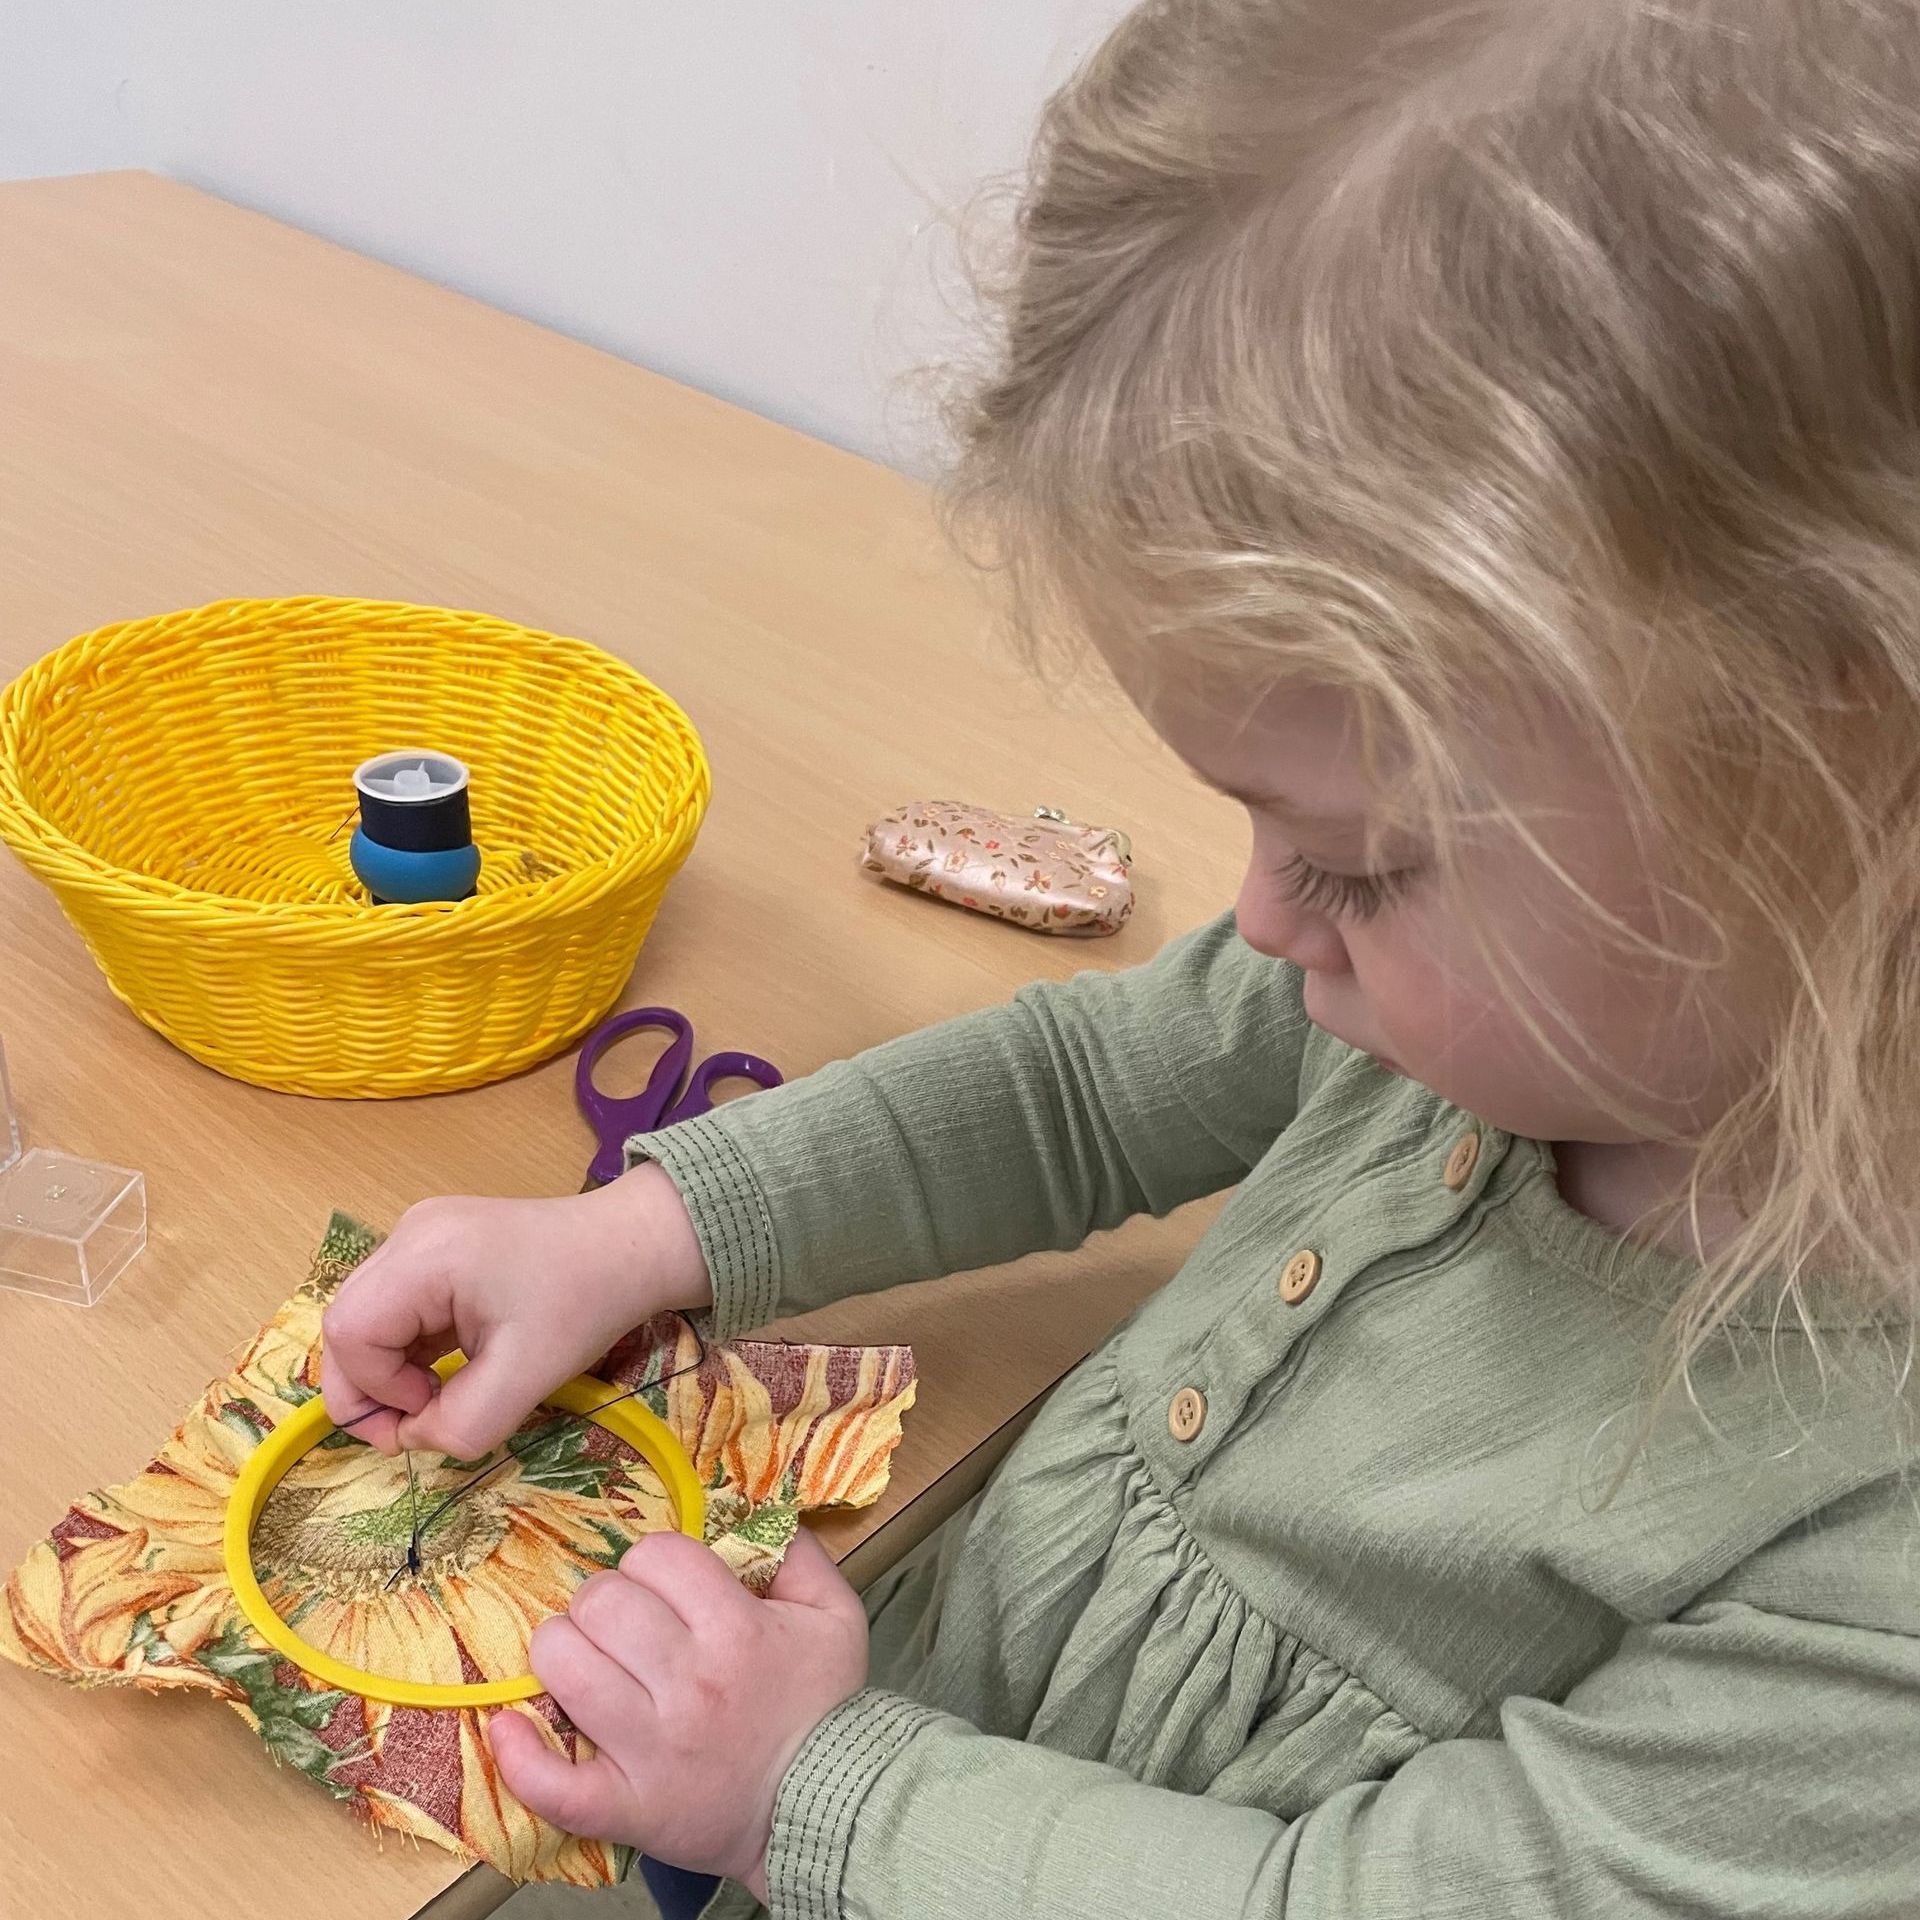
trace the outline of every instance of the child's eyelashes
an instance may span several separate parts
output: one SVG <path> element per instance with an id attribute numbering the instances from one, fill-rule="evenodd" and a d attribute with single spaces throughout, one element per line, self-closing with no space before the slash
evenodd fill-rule
<path id="1" fill-rule="evenodd" d="M 1418 876 L 1418 869 L 1411 867 L 1364 875 L 1340 875 L 1315 866 L 1296 854 L 1281 867 L 1280 876 L 1289 902 L 1334 917 L 1360 921 L 1368 920 L 1399 900 Z"/>

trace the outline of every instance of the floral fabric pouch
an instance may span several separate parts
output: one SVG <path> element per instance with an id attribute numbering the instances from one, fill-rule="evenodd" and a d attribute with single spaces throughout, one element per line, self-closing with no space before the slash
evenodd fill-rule
<path id="1" fill-rule="evenodd" d="M 956 802 L 924 801 L 899 808 L 867 828 L 861 866 L 890 881 L 1039 932 L 1086 937 L 1115 934 L 1131 914 L 1134 901 L 1130 842 L 1117 830 L 1080 826 L 1053 809 L 1040 809 L 1026 819 Z"/>

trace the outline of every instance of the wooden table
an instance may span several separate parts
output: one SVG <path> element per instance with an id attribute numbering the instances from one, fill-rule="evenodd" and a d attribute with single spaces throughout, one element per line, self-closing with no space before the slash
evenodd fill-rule
<path id="1" fill-rule="evenodd" d="M 708 1045 L 755 1047 L 796 1073 L 934 1019 L 999 1000 L 1026 978 L 1135 963 L 1229 898 L 1241 843 L 1233 809 L 1199 791 L 1114 701 L 1045 697 L 992 636 L 975 582 L 939 545 L 922 489 L 891 472 L 393 270 L 157 178 L 121 174 L 0 187 L 0 680 L 77 630 L 225 596 L 319 591 L 471 606 L 591 639 L 637 662 L 689 708 L 712 753 L 716 797 L 700 845 L 669 896 L 630 993 L 687 1008 Z M 297 1100 L 224 1080 L 169 1048 L 114 1002 L 50 897 L 0 855 L 0 1022 L 29 1139 L 144 1169 L 151 1199 L 150 1250 L 91 1311 L 0 1292 L 0 1571 L 10 1568 L 78 1490 L 128 1475 L 298 1279 L 332 1205 L 380 1224 L 435 1191 L 571 1192 L 590 1152 L 564 1061 L 477 1093 L 388 1105 Z M 203 1700 L 75 1690 L 0 1666 L 0 1912 L 39 1917 L 408 1916 L 463 1876 L 450 1855 L 372 1837 L 307 1781 L 273 1767 L 236 1716 Z M 924 1384 L 884 1503 L 825 1530 L 855 1579 L 867 1578 L 973 1490 L 1025 1411 L 1170 1269 L 1198 1222 L 1136 1223 L 1084 1252 L 847 1302 L 787 1330 L 914 1344 Z M 1062 808 L 1134 834 L 1143 899 L 1133 924 L 1110 943 L 1051 942 L 869 882 L 853 865 L 860 827 L 885 807 L 923 794 Z M 484 1912 L 506 1884 L 476 1872 L 435 1911 Z"/>

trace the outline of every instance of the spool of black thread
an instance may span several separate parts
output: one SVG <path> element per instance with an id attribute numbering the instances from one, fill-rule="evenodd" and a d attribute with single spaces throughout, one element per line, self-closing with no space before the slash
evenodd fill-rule
<path id="1" fill-rule="evenodd" d="M 475 891 L 481 859 L 472 839 L 468 769 L 450 756 L 428 751 L 404 751 L 378 755 L 357 767 L 354 778 L 361 818 L 350 845 L 350 862 L 376 905 L 465 900 Z"/>

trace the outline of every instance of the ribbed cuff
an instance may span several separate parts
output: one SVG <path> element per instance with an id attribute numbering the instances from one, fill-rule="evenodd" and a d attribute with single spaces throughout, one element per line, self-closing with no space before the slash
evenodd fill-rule
<path id="1" fill-rule="evenodd" d="M 658 1132 L 632 1136 L 624 1149 L 628 1168 L 649 1160 L 663 1167 L 688 1209 L 709 1272 L 713 1291 L 712 1333 L 716 1340 L 726 1340 L 760 1326 L 777 1316 L 781 1291 L 778 1255 L 770 1209 L 753 1169 L 728 1134 L 703 1115 Z"/>
<path id="2" fill-rule="evenodd" d="M 806 1740 L 785 1775 L 776 1798 L 767 1861 L 769 1908 L 776 1920 L 840 1920 L 842 1883 L 858 1808 L 878 1776 L 922 1726 L 940 1717 L 936 1710 L 871 1687 L 853 1696 L 823 1719 Z"/>

